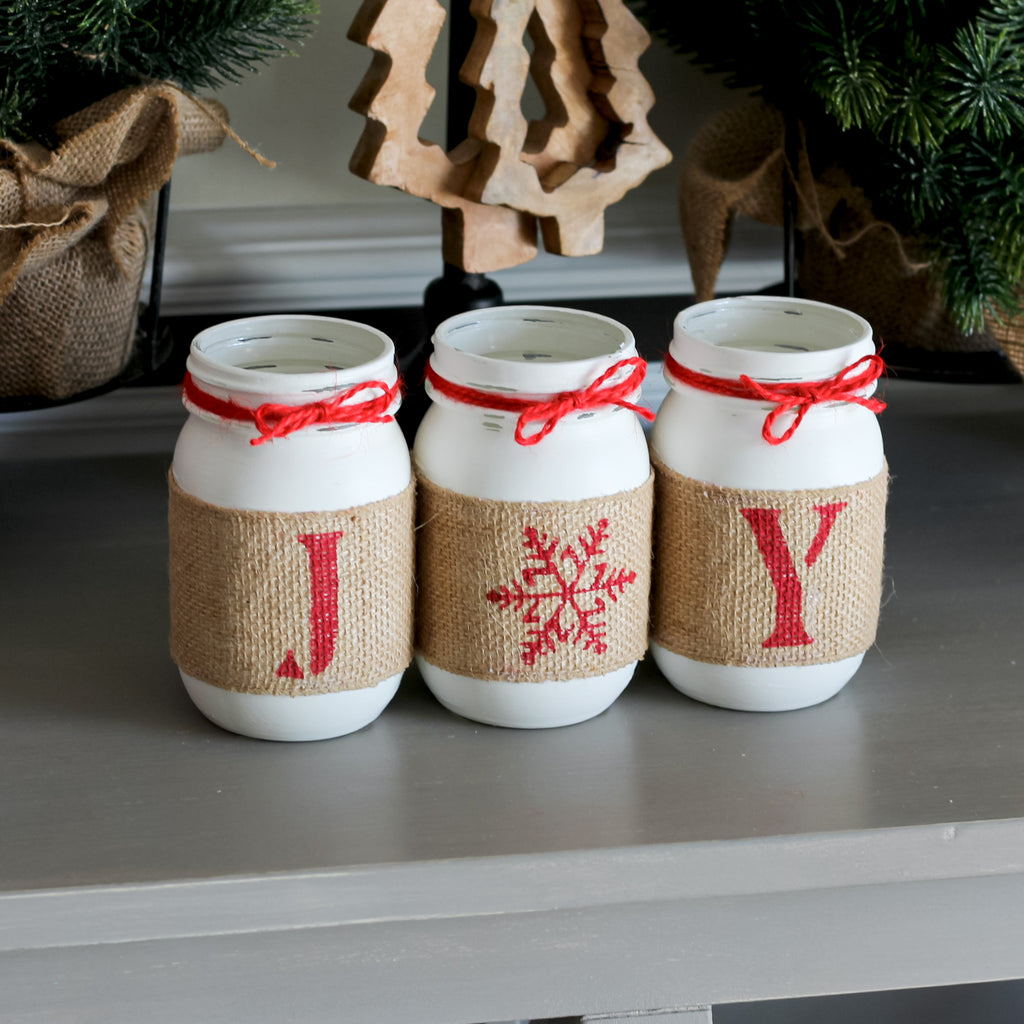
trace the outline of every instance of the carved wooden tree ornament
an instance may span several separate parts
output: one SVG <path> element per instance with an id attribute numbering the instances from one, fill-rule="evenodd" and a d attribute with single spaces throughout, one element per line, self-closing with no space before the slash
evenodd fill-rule
<path id="1" fill-rule="evenodd" d="M 651 130 L 645 118 L 655 98 L 637 63 L 651 39 L 620 0 L 472 0 L 470 10 L 477 22 L 477 32 L 459 77 L 477 90 L 467 138 L 449 153 L 418 135 L 435 93 L 426 78 L 426 69 L 446 16 L 436 0 L 364 0 L 348 35 L 375 50 L 373 62 L 349 105 L 368 119 L 349 166 L 354 173 L 378 184 L 390 185 L 445 207 L 445 260 L 471 272 L 486 272 L 523 263 L 536 253 L 536 224 L 539 219 L 546 249 L 565 256 L 599 253 L 603 243 L 604 210 L 672 157 Z M 530 77 L 545 104 L 544 117 L 530 123 L 522 113 L 521 100 Z"/>

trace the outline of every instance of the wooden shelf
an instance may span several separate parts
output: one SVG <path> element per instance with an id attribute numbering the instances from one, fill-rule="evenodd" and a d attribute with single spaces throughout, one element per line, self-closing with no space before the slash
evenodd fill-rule
<path id="1" fill-rule="evenodd" d="M 886 600 L 877 644 L 848 688 L 821 707 L 771 716 L 723 711 L 683 699 L 647 663 L 619 701 L 600 718 L 565 730 L 521 732 L 488 728 L 452 716 L 434 702 L 412 671 L 379 721 L 356 735 L 315 744 L 275 745 L 223 733 L 193 711 L 167 653 L 165 478 L 171 455 L 0 463 L 3 661 L 0 674 L 0 1018 L 137 1022 L 223 1021 L 459 1022 L 677 1008 L 753 999 L 1024 977 L 1024 388 L 895 382 L 882 423 L 893 478 L 887 539 Z"/>

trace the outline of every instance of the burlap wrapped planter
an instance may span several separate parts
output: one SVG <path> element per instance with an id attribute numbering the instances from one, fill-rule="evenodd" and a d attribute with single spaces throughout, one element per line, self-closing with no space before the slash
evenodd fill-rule
<path id="1" fill-rule="evenodd" d="M 140 290 L 150 246 L 152 196 L 168 179 L 177 156 L 210 151 L 224 141 L 225 109 L 211 101 L 197 101 L 169 83 L 156 83 L 119 91 L 56 124 L 57 148 L 0 140 L 0 397 L 35 396 L 59 400 L 106 384 L 122 371 L 130 356 L 135 335 Z"/>
<path id="2" fill-rule="evenodd" d="M 1019 374 L 1024 378 L 1024 315 L 1012 319 L 1008 318 L 1002 323 L 989 322 L 989 329 L 1000 345 L 1002 349 Z"/>
<path id="3" fill-rule="evenodd" d="M 784 183 L 788 176 L 796 189 L 796 226 L 803 239 L 797 274 L 800 295 L 851 310 L 869 321 L 881 343 L 940 353 L 977 353 L 1003 350 L 1019 370 L 1024 369 L 1024 356 L 1012 347 L 1013 326 L 964 335 L 949 317 L 920 246 L 874 214 L 870 200 L 838 166 L 812 169 L 806 139 L 801 138 L 795 167 L 786 160 L 785 121 L 779 110 L 758 101 L 721 112 L 706 123 L 692 140 L 681 171 L 679 198 L 681 223 L 698 302 L 713 298 L 718 274 L 727 251 L 733 219 L 739 214 L 766 224 L 782 226 Z"/>

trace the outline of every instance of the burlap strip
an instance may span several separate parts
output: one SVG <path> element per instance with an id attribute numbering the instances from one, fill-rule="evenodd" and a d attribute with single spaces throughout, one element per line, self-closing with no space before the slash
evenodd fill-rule
<path id="1" fill-rule="evenodd" d="M 873 644 L 881 599 L 887 470 L 862 484 L 818 490 L 775 491 L 731 489 L 692 480 L 656 463 L 656 507 L 652 639 L 671 651 L 704 663 L 758 667 L 830 663 L 861 653 Z"/>
<path id="2" fill-rule="evenodd" d="M 279 513 L 238 510 L 211 505 L 183 492 L 171 474 L 169 482 L 171 653 L 181 670 L 205 682 L 235 692 L 296 696 L 366 688 L 404 670 L 411 660 L 414 550 L 414 484 L 399 494 L 369 504 L 335 512 Z"/>
<path id="3" fill-rule="evenodd" d="M 472 498 L 438 486 L 421 474 L 418 479 L 418 558 L 417 650 L 433 665 L 468 677 L 519 682 L 577 679 L 605 674 L 640 659 L 646 651 L 650 578 L 653 478 L 638 488 L 607 496 L 561 502 L 505 502 Z"/>

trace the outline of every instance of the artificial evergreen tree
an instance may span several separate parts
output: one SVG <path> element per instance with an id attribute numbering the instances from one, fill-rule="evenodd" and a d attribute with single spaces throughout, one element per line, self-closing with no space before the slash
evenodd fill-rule
<path id="1" fill-rule="evenodd" d="M 675 0 L 628 0 L 650 29 L 707 70 L 724 73 L 728 85 L 753 90 L 804 126 L 816 152 L 839 164 L 870 198 L 876 215 L 917 240 L 933 267 L 948 311 L 965 334 L 983 329 L 986 319 L 1019 314 L 1024 270 L 1024 0 L 717 0 L 712 4 L 689 5 Z"/>
<path id="2" fill-rule="evenodd" d="M 220 105 L 195 98 L 191 92 L 234 80 L 287 49 L 312 28 L 315 3 L 307 0 L 0 0 L 0 239 L 0 401 L 36 403 L 86 395 L 131 377 L 141 283 L 152 243 L 152 196 L 169 180 L 178 157 L 215 149 L 229 130 Z M 155 350 L 148 347 L 140 366 L 156 362 Z"/>
<path id="3" fill-rule="evenodd" d="M 123 87 L 147 80 L 168 80 L 189 91 L 235 81 L 269 59 L 288 52 L 288 47 L 310 31 L 317 5 L 311 0 L 73 0 L 64 4 L 45 0 L 8 0 L 0 4 L 0 137 L 21 141 L 52 143 L 51 126 L 58 120 Z"/>

